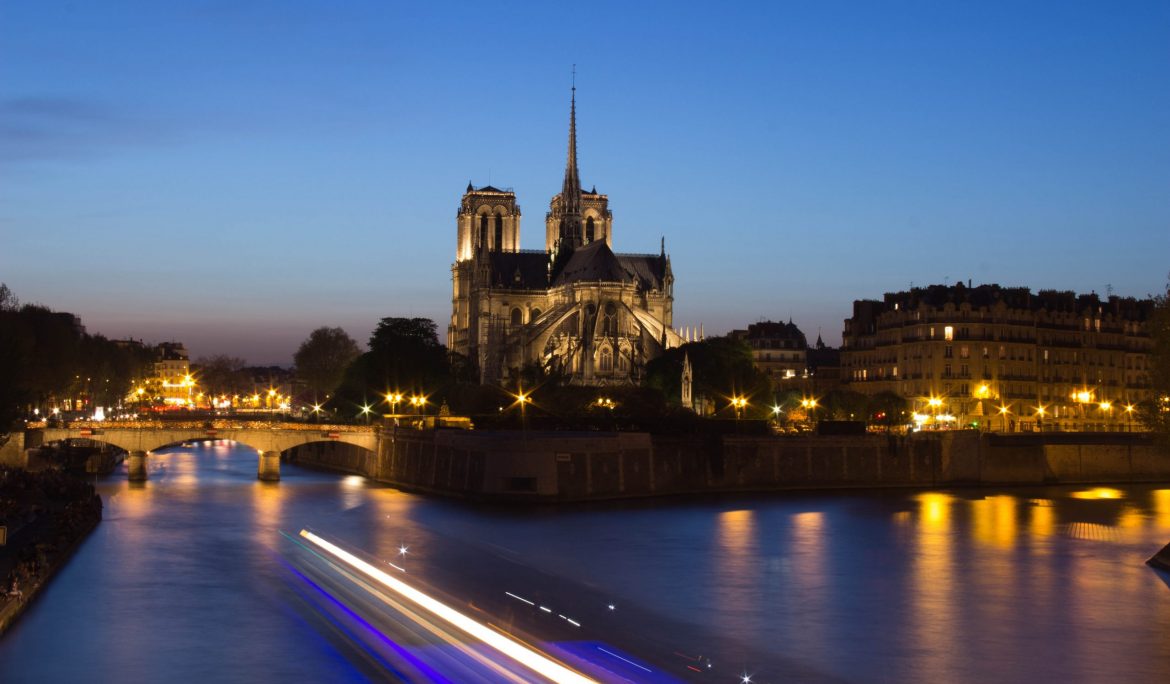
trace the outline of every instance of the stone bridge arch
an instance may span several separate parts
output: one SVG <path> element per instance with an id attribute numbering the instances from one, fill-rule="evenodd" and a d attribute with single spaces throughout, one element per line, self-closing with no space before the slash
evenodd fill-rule
<path id="1" fill-rule="evenodd" d="M 73 426 L 66 428 L 44 428 L 37 430 L 41 435 L 37 443 L 48 443 L 72 439 L 86 439 L 111 445 L 126 451 L 128 469 L 132 480 L 146 480 L 146 460 L 149 453 L 170 446 L 190 441 L 214 439 L 231 440 L 256 450 L 259 458 L 258 479 L 275 481 L 279 480 L 280 453 L 298 446 L 320 442 L 344 442 L 377 453 L 379 433 L 378 427 L 352 426 L 307 426 L 303 424 L 291 424 L 287 426 L 253 427 L 214 424 L 210 427 L 192 426 L 169 426 L 165 424 L 150 424 L 139 427 L 116 425 Z"/>

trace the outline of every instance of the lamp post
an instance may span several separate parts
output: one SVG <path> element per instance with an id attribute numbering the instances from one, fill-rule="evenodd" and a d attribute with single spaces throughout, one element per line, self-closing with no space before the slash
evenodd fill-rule
<path id="1" fill-rule="evenodd" d="M 1010 413 L 1010 407 L 1005 405 L 1001 405 L 998 407 L 999 415 L 1001 416 L 1003 425 L 1003 431 L 1006 432 L 1008 431 L 1008 416 Z"/>
<path id="2" fill-rule="evenodd" d="M 1112 428 L 1111 419 L 1112 402 L 1107 400 L 1100 402 L 1099 407 L 1104 414 L 1105 420 L 1104 426 L 1106 431 L 1108 431 Z"/>
<path id="3" fill-rule="evenodd" d="M 941 398 L 932 395 L 927 402 L 931 411 L 931 421 L 934 425 L 934 429 L 938 430 L 938 410 L 942 404 Z"/>
<path id="4" fill-rule="evenodd" d="M 747 399 L 741 396 L 734 396 L 731 401 L 731 405 L 735 410 L 736 420 L 739 421 L 741 417 L 742 411 L 747 406 Z"/>
<path id="5" fill-rule="evenodd" d="M 1126 404 L 1124 408 L 1125 414 L 1125 428 L 1126 432 L 1131 431 L 1131 426 L 1132 416 L 1135 406 L 1131 404 Z"/>

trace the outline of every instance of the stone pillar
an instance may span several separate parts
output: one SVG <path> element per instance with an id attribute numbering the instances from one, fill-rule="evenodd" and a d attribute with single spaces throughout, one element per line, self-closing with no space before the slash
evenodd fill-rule
<path id="1" fill-rule="evenodd" d="M 258 451 L 259 456 L 258 473 L 258 479 L 265 481 L 280 481 L 280 451 Z"/>
<path id="2" fill-rule="evenodd" d="M 147 480 L 147 451 L 136 450 L 138 451 L 129 451 L 126 458 L 127 468 L 129 475 L 129 481 L 143 481 Z"/>

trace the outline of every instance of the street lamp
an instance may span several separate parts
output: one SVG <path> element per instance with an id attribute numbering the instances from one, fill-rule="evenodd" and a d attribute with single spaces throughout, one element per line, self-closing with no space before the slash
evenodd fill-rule
<path id="1" fill-rule="evenodd" d="M 1008 415 L 1010 414 L 1010 406 L 1006 405 L 1000 405 L 998 408 L 999 414 L 1002 418 L 1003 422 L 1003 431 L 1007 432 Z"/>
<path id="2" fill-rule="evenodd" d="M 1104 400 L 1099 403 L 1099 408 L 1105 413 L 1105 429 L 1108 430 L 1111 428 L 1111 417 L 1112 401 Z"/>
<path id="3" fill-rule="evenodd" d="M 1046 414 L 1046 407 L 1042 406 L 1036 406 L 1035 412 L 1037 419 L 1037 423 L 1038 431 L 1043 432 L 1043 419 Z"/>
<path id="4" fill-rule="evenodd" d="M 740 396 L 736 396 L 731 399 L 731 404 L 734 408 L 736 412 L 736 421 L 740 419 L 742 411 L 748 403 L 745 397 Z"/>

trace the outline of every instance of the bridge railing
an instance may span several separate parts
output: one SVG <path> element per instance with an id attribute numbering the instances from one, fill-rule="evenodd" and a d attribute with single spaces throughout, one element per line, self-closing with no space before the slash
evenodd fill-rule
<path id="1" fill-rule="evenodd" d="M 187 430 L 195 431 L 218 430 L 278 430 L 312 432 L 376 432 L 380 427 L 375 425 L 363 425 L 245 420 L 199 420 L 185 421 L 163 420 L 138 420 L 134 421 L 71 421 L 62 423 L 61 427 L 67 429 L 111 430 L 118 429 Z M 27 428 L 33 429 L 46 427 L 45 423 L 28 423 Z"/>

